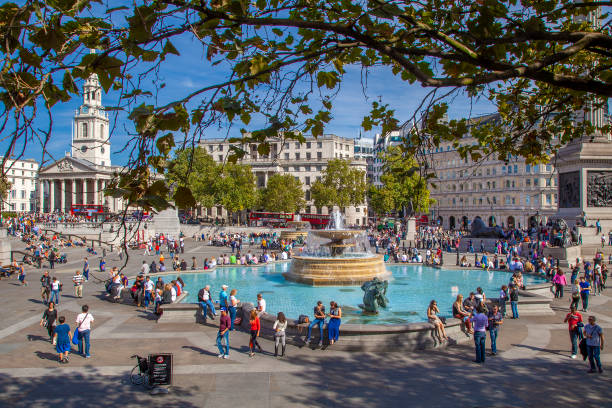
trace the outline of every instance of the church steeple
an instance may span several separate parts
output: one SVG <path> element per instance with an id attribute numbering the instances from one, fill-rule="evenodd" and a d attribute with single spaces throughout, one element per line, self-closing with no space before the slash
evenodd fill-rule
<path id="1" fill-rule="evenodd" d="M 108 116 L 102 105 L 102 89 L 96 74 L 91 74 L 83 84 L 83 104 L 76 110 L 73 122 L 72 156 L 76 158 L 84 159 L 96 165 L 107 166 L 111 165 L 110 153 L 109 130 L 109 121 Z"/>

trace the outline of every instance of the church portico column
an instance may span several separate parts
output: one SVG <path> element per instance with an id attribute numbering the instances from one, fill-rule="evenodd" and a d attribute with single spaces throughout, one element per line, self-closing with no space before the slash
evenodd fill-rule
<path id="1" fill-rule="evenodd" d="M 64 179 L 60 180 L 60 192 L 59 190 L 60 198 L 60 212 L 64 213 L 66 212 L 65 208 L 66 194 L 66 181 L 67 180 Z"/>
<path id="2" fill-rule="evenodd" d="M 39 207 L 37 211 L 41 213 L 45 212 L 44 211 L 44 186 L 45 182 L 44 180 L 40 180 L 38 187 L 39 189 Z"/>
<path id="3" fill-rule="evenodd" d="M 90 191 L 88 180 L 86 177 L 84 180 L 83 178 L 83 191 L 84 199 L 83 204 L 88 204 L 90 203 L 89 199 L 89 195 Z"/>
<path id="4" fill-rule="evenodd" d="M 76 179 L 72 179 L 71 182 L 71 206 L 77 204 L 77 186 Z"/>
<path id="5" fill-rule="evenodd" d="M 54 212 L 55 206 L 55 181 L 56 180 L 53 179 L 49 180 L 49 203 L 50 203 L 49 207 L 49 211 L 50 213 Z"/>
<path id="6" fill-rule="evenodd" d="M 99 204 L 98 193 L 99 189 L 98 188 L 98 180 L 94 178 L 93 182 L 92 180 L 93 194 L 93 203 L 95 204 Z"/>

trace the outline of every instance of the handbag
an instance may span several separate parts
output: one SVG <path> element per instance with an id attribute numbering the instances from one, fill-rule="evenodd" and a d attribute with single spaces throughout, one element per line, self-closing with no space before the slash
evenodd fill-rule
<path id="1" fill-rule="evenodd" d="M 79 343 L 79 330 L 78 330 L 85 319 L 87 318 L 88 314 L 88 312 L 85 317 L 79 324 L 75 330 L 72 338 L 72 342 L 74 345 L 78 345 Z"/>

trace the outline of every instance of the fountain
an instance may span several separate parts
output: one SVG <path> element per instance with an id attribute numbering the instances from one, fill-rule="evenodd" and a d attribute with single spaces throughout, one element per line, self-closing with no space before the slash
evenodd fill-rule
<path id="1" fill-rule="evenodd" d="M 343 218 L 339 211 L 332 211 L 330 222 L 325 230 L 312 230 L 308 232 L 305 248 L 301 255 L 293 255 L 290 270 L 284 275 L 287 280 L 318 286 L 325 285 L 359 285 L 374 278 L 386 278 L 390 273 L 386 270 L 382 255 L 373 254 L 368 251 L 369 245 L 365 231 L 344 229 Z"/>
<path id="2" fill-rule="evenodd" d="M 311 226 L 308 221 L 301 221 L 301 218 L 299 214 L 296 214 L 293 221 L 287 222 L 287 228 L 282 230 L 280 235 L 282 239 L 291 241 L 295 240 L 299 241 L 305 239 Z"/>

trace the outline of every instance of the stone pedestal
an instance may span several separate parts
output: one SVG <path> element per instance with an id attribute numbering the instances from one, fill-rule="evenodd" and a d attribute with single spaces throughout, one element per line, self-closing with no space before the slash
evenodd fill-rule
<path id="1" fill-rule="evenodd" d="M 0 265 L 6 265 L 10 264 L 11 249 L 11 245 L 7 235 L 6 229 L 2 228 L 0 230 Z"/>
<path id="2" fill-rule="evenodd" d="M 604 229 L 612 227 L 612 142 L 606 137 L 594 137 L 575 141 L 560 149 L 557 155 L 556 168 L 558 172 L 558 207 L 557 217 L 565 219 L 570 226 L 575 225 L 584 211 L 589 225 L 593 224 L 599 219 Z"/>
<path id="3" fill-rule="evenodd" d="M 411 217 L 407 219 L 406 224 L 407 229 L 406 234 L 406 241 L 410 242 L 414 242 L 415 241 L 416 233 L 416 218 Z"/>
<path id="4" fill-rule="evenodd" d="M 166 236 L 178 239 L 180 234 L 180 224 L 178 214 L 178 210 L 175 208 L 169 208 L 154 215 L 152 224 L 154 229 L 157 234 L 162 234 Z"/>

